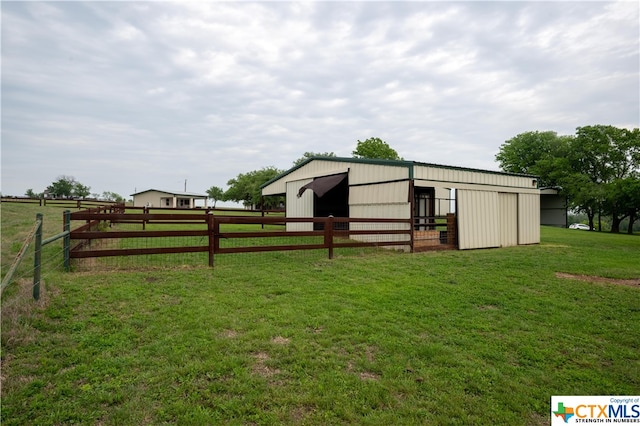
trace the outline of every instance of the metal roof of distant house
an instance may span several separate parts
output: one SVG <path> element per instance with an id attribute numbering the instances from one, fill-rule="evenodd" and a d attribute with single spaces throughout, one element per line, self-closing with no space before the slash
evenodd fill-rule
<path id="1" fill-rule="evenodd" d="M 130 195 L 132 196 L 139 195 L 145 193 L 154 191 L 155 192 L 163 193 L 168 195 L 184 197 L 189 197 L 206 198 L 209 196 L 205 194 L 200 194 L 187 192 L 175 191 L 170 191 L 154 189 L 149 189 L 143 191 L 137 192 L 133 194 Z"/>

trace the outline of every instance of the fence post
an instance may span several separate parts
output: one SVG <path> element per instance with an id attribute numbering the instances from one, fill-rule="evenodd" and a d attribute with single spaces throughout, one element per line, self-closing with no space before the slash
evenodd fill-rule
<path id="1" fill-rule="evenodd" d="M 37 212 L 36 217 L 37 224 L 35 237 L 34 258 L 34 266 L 33 289 L 33 299 L 38 300 L 40 296 L 41 267 L 42 234 L 42 227 L 43 215 Z"/>
<path id="2" fill-rule="evenodd" d="M 208 261 L 209 267 L 214 267 L 214 258 L 216 235 L 215 228 L 215 222 L 214 215 L 207 213 L 208 237 L 208 241 L 209 245 L 208 250 Z"/>
<path id="3" fill-rule="evenodd" d="M 333 216 L 330 216 L 324 220 L 324 244 L 328 249 L 328 253 L 329 259 L 333 259 L 333 248 L 334 250 L 333 241 L 333 236 L 334 220 Z"/>
<path id="4" fill-rule="evenodd" d="M 145 215 L 149 214 L 149 210 L 148 206 L 144 206 L 143 209 L 143 215 Z M 142 230 L 145 230 L 146 228 L 146 220 L 143 216 L 142 226 Z"/>
<path id="5" fill-rule="evenodd" d="M 70 269 L 70 214 L 71 214 L 69 210 L 65 210 L 63 213 L 63 231 L 68 233 L 63 239 L 63 250 L 64 268 L 67 273 Z"/>
<path id="6" fill-rule="evenodd" d="M 457 245 L 456 224 L 456 215 L 452 213 L 447 213 L 446 217 L 447 219 L 447 244 L 453 245 Z"/>

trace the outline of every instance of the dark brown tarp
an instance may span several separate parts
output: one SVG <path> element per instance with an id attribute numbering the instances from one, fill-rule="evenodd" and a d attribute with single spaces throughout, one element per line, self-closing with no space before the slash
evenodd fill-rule
<path id="1" fill-rule="evenodd" d="M 310 189 L 319 197 L 321 197 L 329 191 L 340 183 L 347 175 L 347 173 L 341 173 L 332 175 L 315 178 L 313 181 L 301 187 L 298 193 L 298 198 L 301 197 L 305 190 Z"/>

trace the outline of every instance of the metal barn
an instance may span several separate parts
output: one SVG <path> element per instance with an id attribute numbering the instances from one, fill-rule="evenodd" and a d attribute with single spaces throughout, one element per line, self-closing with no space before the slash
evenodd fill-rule
<path id="1" fill-rule="evenodd" d="M 535 176 L 506 173 L 407 161 L 381 160 L 328 157 L 313 157 L 262 185 L 262 196 L 285 195 L 287 217 L 311 218 L 316 217 L 383 218 L 412 219 L 414 247 L 421 245 L 436 249 L 440 246 L 453 246 L 460 249 L 470 249 L 535 244 L 540 242 L 540 193 Z M 288 230 L 295 231 L 310 230 L 312 223 L 288 223 Z M 357 229 L 358 223 L 350 223 L 351 229 Z"/>

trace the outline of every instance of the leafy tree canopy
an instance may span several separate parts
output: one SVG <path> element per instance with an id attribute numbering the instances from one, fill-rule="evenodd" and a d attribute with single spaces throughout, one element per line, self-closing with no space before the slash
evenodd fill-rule
<path id="1" fill-rule="evenodd" d="M 222 188 L 216 186 L 212 186 L 206 191 L 208 195 L 208 197 L 214 201 L 214 205 L 213 207 L 215 208 L 217 201 L 225 199 L 224 198 L 224 192 Z"/>
<path id="2" fill-rule="evenodd" d="M 302 157 L 298 159 L 293 162 L 293 165 L 296 166 L 313 157 L 336 157 L 336 154 L 333 152 L 315 153 L 317 152 L 305 152 Z"/>
<path id="3" fill-rule="evenodd" d="M 47 192 L 52 196 L 64 198 L 68 198 L 75 197 L 84 198 L 90 194 L 90 187 L 84 185 L 79 182 L 72 176 L 68 176 L 62 175 L 57 178 L 57 180 L 47 187 Z"/>
<path id="4" fill-rule="evenodd" d="M 390 147 L 387 143 L 379 138 L 372 137 L 362 141 L 358 140 L 356 148 L 351 154 L 356 158 L 381 159 L 398 160 L 402 160 L 402 159 L 395 150 Z"/>
<path id="5" fill-rule="evenodd" d="M 508 172 L 533 174 L 539 176 L 541 186 L 559 186 L 568 198 L 571 207 L 580 212 L 586 213 L 592 228 L 595 214 L 607 214 L 611 216 L 612 232 L 618 232 L 619 225 L 624 218 L 629 217 L 629 230 L 631 230 L 639 209 L 637 197 L 633 197 L 633 190 L 637 187 L 640 177 L 640 132 L 638 128 L 628 129 L 605 125 L 577 127 L 575 136 L 559 136 L 554 132 L 528 132 L 518 135 L 502 144 L 496 158 L 503 170 Z"/>
<path id="6" fill-rule="evenodd" d="M 568 151 L 572 136 L 558 136 L 556 132 L 550 131 L 532 131 L 520 134 L 506 141 L 501 146 L 496 158 L 502 170 L 512 173 L 536 175 L 540 177 L 540 186 L 556 186 L 558 177 L 556 171 L 563 166 L 557 162 L 563 158 Z"/>
<path id="7" fill-rule="evenodd" d="M 260 186 L 283 172 L 273 166 L 262 168 L 262 169 L 240 174 L 235 178 L 231 179 L 227 182 L 228 188 L 224 195 L 224 200 L 231 201 L 240 202 L 247 206 L 252 205 L 257 207 L 262 205 L 261 198 L 262 200 Z M 264 207 L 267 208 L 277 207 L 282 200 L 282 197 L 264 197 Z"/>
<path id="8" fill-rule="evenodd" d="M 121 203 L 125 201 L 124 197 L 114 192 L 107 191 L 103 191 L 101 198 L 107 201 L 112 201 L 116 202 Z"/>
<path id="9" fill-rule="evenodd" d="M 27 189 L 26 193 L 25 191 L 25 196 L 31 198 L 41 198 L 42 195 L 43 194 L 34 192 L 33 189 Z"/>

